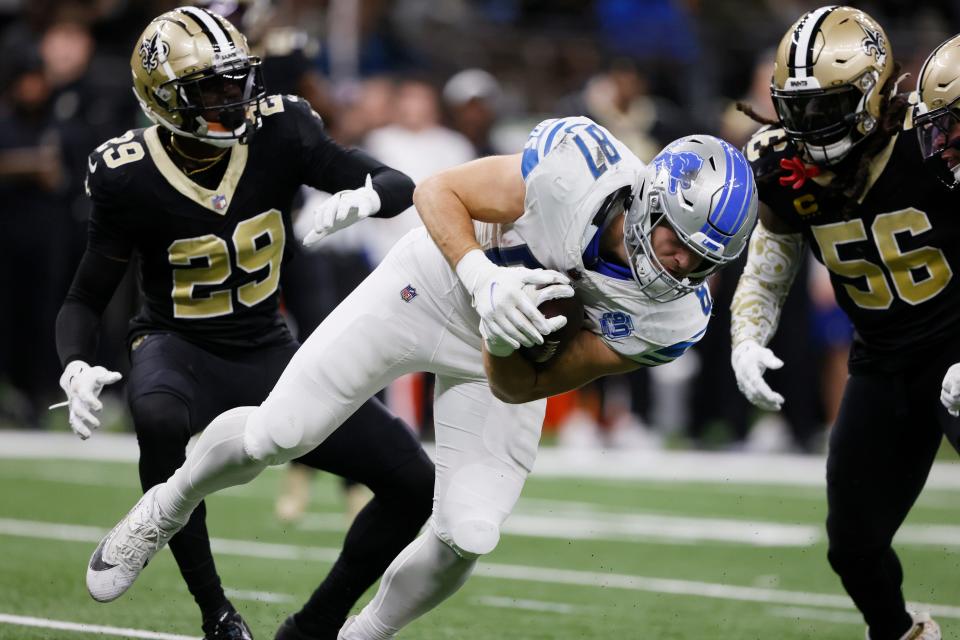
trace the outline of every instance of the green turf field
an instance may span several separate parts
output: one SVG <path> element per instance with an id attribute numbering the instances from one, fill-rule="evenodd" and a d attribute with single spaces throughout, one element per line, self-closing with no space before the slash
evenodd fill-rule
<path id="1" fill-rule="evenodd" d="M 812 487 L 533 478 L 499 547 L 458 594 L 400 635 L 412 639 L 542 640 L 655 638 L 659 640 L 863 638 L 862 624 L 827 565 L 821 527 L 825 508 L 820 488 Z M 134 464 L 55 460 L 0 460 L 0 638 L 24 640 L 90 638 L 89 632 L 13 624 L 16 615 L 34 619 L 33 624 L 79 623 L 170 634 L 152 637 L 198 636 L 198 615 L 168 552 L 163 551 L 127 595 L 108 605 L 94 603 L 85 592 L 83 577 L 86 561 L 101 530 L 113 525 L 138 496 Z M 209 527 L 218 544 L 218 562 L 224 582 L 258 638 L 270 640 L 280 620 L 297 607 L 324 574 L 345 530 L 336 482 L 328 477 L 318 478 L 312 509 L 300 526 L 284 529 L 271 514 L 280 474 L 271 469 L 251 485 L 227 491 L 209 501 Z M 907 576 L 907 598 L 931 604 L 947 638 L 960 636 L 960 579 L 960 490 L 928 490 L 908 520 L 910 534 L 900 549 Z"/>

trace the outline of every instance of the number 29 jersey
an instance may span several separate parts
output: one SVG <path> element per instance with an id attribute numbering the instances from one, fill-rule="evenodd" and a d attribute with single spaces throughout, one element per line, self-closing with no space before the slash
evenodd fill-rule
<path id="1" fill-rule="evenodd" d="M 270 96 L 261 101 L 262 126 L 248 145 L 231 146 L 227 168 L 218 186 L 210 190 L 194 182 L 174 165 L 162 144 L 157 126 L 132 130 L 99 146 L 88 158 L 87 189 L 93 203 L 87 249 L 113 259 L 126 260 L 135 253 L 138 257 L 142 307 L 131 323 L 130 340 L 147 333 L 162 331 L 176 332 L 205 347 L 227 349 L 276 344 L 292 340 L 278 311 L 280 271 L 291 242 L 291 204 L 302 183 L 333 191 L 362 185 L 363 175 L 348 185 L 336 166 L 350 152 L 338 147 L 323 131 L 322 122 L 305 101 L 294 96 Z"/>
<path id="2" fill-rule="evenodd" d="M 960 317 L 960 193 L 950 191 L 924 168 L 914 130 L 901 131 L 870 163 L 866 194 L 846 217 L 841 213 L 844 203 L 823 186 L 825 175 L 814 176 L 782 129 L 765 128 L 758 131 L 744 149 L 757 177 L 759 196 L 776 217 L 804 236 L 816 258 L 828 268 L 837 300 L 854 325 L 855 335 L 850 364 L 852 369 L 898 369 L 956 338 Z"/>

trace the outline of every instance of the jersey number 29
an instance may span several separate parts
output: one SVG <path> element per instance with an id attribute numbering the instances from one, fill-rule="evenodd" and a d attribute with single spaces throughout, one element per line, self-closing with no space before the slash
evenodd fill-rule
<path id="1" fill-rule="evenodd" d="M 224 239 L 212 234 L 176 240 L 167 248 L 171 265 L 183 267 L 173 270 L 173 284 L 172 291 L 174 317 L 196 319 L 222 316 L 233 313 L 233 293 L 229 288 L 198 293 L 196 287 L 222 285 L 232 274 L 230 250 Z M 241 304 L 251 307 L 263 301 L 275 292 L 278 286 L 285 239 L 285 232 L 280 211 L 272 209 L 241 222 L 235 227 L 232 237 L 236 267 L 249 274 L 268 269 L 264 278 L 243 283 L 236 290 L 236 297 Z"/>

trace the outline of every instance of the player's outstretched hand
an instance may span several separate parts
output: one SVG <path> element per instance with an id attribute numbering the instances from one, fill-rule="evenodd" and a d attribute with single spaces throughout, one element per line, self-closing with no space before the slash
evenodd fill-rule
<path id="1" fill-rule="evenodd" d="M 103 407 L 99 397 L 104 386 L 118 381 L 122 378 L 121 373 L 110 371 L 101 366 L 92 366 L 80 360 L 73 360 L 67 364 L 59 382 L 62 389 L 66 392 L 69 411 L 69 423 L 72 430 L 83 440 L 89 438 L 93 430 L 101 426 L 97 416 Z"/>
<path id="2" fill-rule="evenodd" d="M 457 265 L 458 275 L 471 294 L 474 306 L 481 318 L 480 332 L 491 355 L 505 357 L 521 346 L 527 347 L 543 343 L 543 336 L 559 329 L 566 323 L 566 317 L 560 316 L 548 319 L 536 307 L 545 300 L 574 296 L 574 292 L 566 276 L 556 271 L 521 267 L 500 267 L 491 262 L 480 249 L 476 249 L 466 254 Z M 535 296 L 529 295 L 524 289 L 525 285 L 533 285 L 537 292 Z"/>
<path id="3" fill-rule="evenodd" d="M 379 195 L 373 187 L 371 177 L 368 173 L 364 186 L 358 189 L 340 191 L 326 200 L 314 214 L 313 227 L 303 240 L 304 246 L 311 246 L 332 234 L 378 212 L 381 206 Z"/>
<path id="4" fill-rule="evenodd" d="M 752 340 L 748 340 L 736 346 L 732 353 L 731 361 L 739 389 L 750 402 L 759 408 L 772 411 L 780 410 L 784 401 L 783 396 L 770 388 L 763 378 L 766 369 L 780 369 L 784 363 L 769 349 Z"/>
<path id="5" fill-rule="evenodd" d="M 951 416 L 956 417 L 960 416 L 960 363 L 952 365 L 947 371 L 942 382 L 942 388 L 940 398 L 943 405 Z"/>

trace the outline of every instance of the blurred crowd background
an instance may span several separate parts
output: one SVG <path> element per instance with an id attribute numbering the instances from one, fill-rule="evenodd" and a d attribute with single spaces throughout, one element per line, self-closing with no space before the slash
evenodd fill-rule
<path id="1" fill-rule="evenodd" d="M 584 113 L 605 126 L 646 161 L 673 138 L 696 132 L 716 133 L 741 146 L 757 126 L 734 108 L 738 99 L 750 103 L 759 114 L 773 116 L 768 90 L 776 44 L 792 21 L 821 2 L 786 0 L 237 0 L 197 2 L 234 20 L 263 59 L 268 93 L 299 93 L 313 104 L 337 142 L 360 147 L 418 181 L 434 172 L 487 154 L 519 152 L 530 129 L 543 118 Z M 105 140 L 146 123 L 131 92 L 129 62 L 136 38 L 153 17 L 183 2 L 116 0 L 0 0 L 0 427 L 66 428 L 66 414 L 47 411 L 47 404 L 61 400 L 53 324 L 84 247 L 88 209 L 83 186 L 87 154 Z M 637 447 L 678 446 L 818 452 L 835 413 L 845 376 L 851 325 L 836 307 L 824 270 L 812 263 L 795 284 L 772 347 L 787 365 L 767 378 L 787 399 L 782 415 L 760 415 L 739 395 L 729 364 L 729 304 L 741 266 L 725 270 L 710 282 L 715 304 L 709 332 L 696 348 L 670 365 L 603 382 L 551 401 L 547 425 L 561 445 Z M 412 210 L 393 220 L 368 220 L 335 236 L 317 251 L 298 255 L 284 273 L 285 310 L 301 339 L 378 262 L 397 238 L 420 221 Z M 854 2 L 884 25 L 903 72 L 913 74 L 900 88 L 911 89 L 922 61 L 934 46 L 960 29 L 960 0 Z M 130 275 L 103 319 L 99 364 L 126 371 L 125 324 L 137 305 L 135 273 Z M 430 435 L 430 379 L 419 376 L 405 379 L 386 392 L 392 407 Z M 122 382 L 111 389 L 108 421 L 122 429 L 125 423 Z M 304 192 L 302 207 L 307 212 L 328 194 Z"/>

